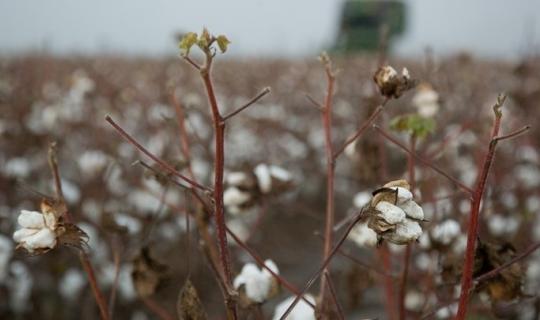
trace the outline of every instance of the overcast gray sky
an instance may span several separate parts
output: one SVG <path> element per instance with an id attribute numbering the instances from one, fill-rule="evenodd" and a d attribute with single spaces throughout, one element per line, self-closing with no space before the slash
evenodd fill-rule
<path id="1" fill-rule="evenodd" d="M 226 34 L 233 41 L 230 53 L 240 55 L 313 55 L 330 43 L 335 34 L 342 0 L 228 0 L 154 0 L 150 1 L 136 0 L 0 0 L 0 53 L 11 53 L 42 48 L 61 53 L 95 53 L 100 51 L 139 54 L 173 54 L 177 51 L 172 35 L 177 31 L 199 31 L 204 24 L 213 32 Z M 516 58 L 531 50 L 540 53 L 540 0 L 409 0 L 409 23 L 407 33 L 396 47 L 398 53 L 410 56 L 422 53 L 426 46 L 431 46 L 436 53 L 449 54 L 466 49 L 477 55 L 495 57 Z"/>

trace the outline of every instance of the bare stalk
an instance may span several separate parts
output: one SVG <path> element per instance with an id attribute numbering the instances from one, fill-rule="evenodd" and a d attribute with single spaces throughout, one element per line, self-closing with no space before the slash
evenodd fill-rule
<path id="1" fill-rule="evenodd" d="M 526 131 L 528 127 L 526 127 L 510 134 L 503 136 L 499 136 L 499 132 L 501 123 L 502 115 L 501 109 L 506 97 L 501 95 L 493 108 L 495 117 L 491 134 L 491 139 L 488 150 L 484 158 L 483 164 L 478 176 L 476 185 L 471 203 L 471 211 L 469 221 L 467 236 L 467 243 L 463 270 L 461 282 L 461 291 L 459 300 L 458 311 L 456 317 L 457 320 L 464 320 L 467 313 L 467 308 L 472 286 L 476 240 L 478 232 L 478 224 L 480 212 L 480 207 L 491 166 L 493 162 L 498 141 L 514 137 Z"/>
<path id="2" fill-rule="evenodd" d="M 334 87 L 335 77 L 328 57 L 322 56 L 322 59 L 325 64 L 325 70 L 327 81 L 327 89 L 324 106 L 321 114 L 325 137 L 326 169 L 326 178 L 327 182 L 326 191 L 326 212 L 324 238 L 323 261 L 329 257 L 331 252 L 333 241 L 333 229 L 335 217 L 334 194 L 335 170 L 335 161 L 332 140 L 332 99 Z M 326 266 L 323 272 L 326 276 L 321 277 L 320 291 L 321 315 L 328 315 L 330 306 L 327 297 L 327 289 L 328 281 L 330 281 L 328 268 Z"/>
<path id="3" fill-rule="evenodd" d="M 94 270 L 90 262 L 87 254 L 84 250 L 80 250 L 79 257 L 81 264 L 88 277 L 89 283 L 93 293 L 96 302 L 100 311 L 101 318 L 104 320 L 109 320 L 109 314 L 107 304 L 105 299 L 97 283 Z M 56 194 L 56 198 L 58 201 L 65 202 L 64 200 L 60 175 L 57 161 L 56 144 L 54 141 L 49 147 L 48 156 L 49 165 L 54 178 Z M 72 223 L 72 218 L 69 212 L 65 212 L 65 219 L 68 223 Z"/>
<path id="4" fill-rule="evenodd" d="M 412 244 L 407 244 L 406 249 L 404 255 L 403 270 L 401 279 L 399 297 L 399 319 L 402 320 L 406 319 L 405 300 L 407 288 L 407 283 L 409 268 Z M 413 155 L 415 151 L 416 147 L 416 137 L 413 133 L 410 138 L 410 149 L 413 153 L 408 153 L 408 178 L 411 192 L 414 196 L 415 185 L 415 159 Z"/>
<path id="5" fill-rule="evenodd" d="M 225 284 L 232 290 L 232 282 L 231 263 L 227 240 L 225 217 L 223 199 L 224 185 L 223 181 L 224 171 L 224 141 L 225 123 L 223 118 L 220 113 L 211 78 L 211 71 L 213 56 L 211 52 L 207 51 L 206 56 L 205 64 L 201 67 L 200 72 L 206 91 L 211 110 L 213 122 L 215 138 L 214 175 L 214 189 L 213 193 L 214 207 L 214 214 L 219 251 L 219 256 L 222 270 L 225 277 Z M 236 302 L 228 295 L 225 300 L 229 316 L 237 320 Z"/>

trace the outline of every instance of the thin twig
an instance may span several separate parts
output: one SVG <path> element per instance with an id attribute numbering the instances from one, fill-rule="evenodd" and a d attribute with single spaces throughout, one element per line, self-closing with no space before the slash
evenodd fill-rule
<path id="1" fill-rule="evenodd" d="M 505 135 L 499 136 L 493 138 L 494 141 L 500 141 L 513 138 L 518 136 L 524 133 L 530 129 L 530 126 L 528 125 L 522 128 L 510 133 Z"/>
<path id="2" fill-rule="evenodd" d="M 324 273 L 324 275 L 327 279 L 327 283 L 330 290 L 331 295 L 333 302 L 335 305 L 338 312 L 339 319 L 345 319 L 344 313 L 341 305 L 339 302 L 334 286 L 330 277 L 329 273 Z"/>
<path id="3" fill-rule="evenodd" d="M 79 250 L 79 256 L 80 262 L 88 277 L 90 285 L 100 312 L 102 320 L 108 320 L 109 316 L 107 304 L 103 295 L 97 283 L 94 270 L 87 254 L 85 250 Z M 57 201 L 65 203 L 62 189 L 62 185 L 57 160 L 56 142 L 50 143 L 48 154 L 48 160 L 51 171 L 52 172 L 55 184 L 56 196 Z M 73 223 L 73 220 L 68 210 L 64 216 L 66 222 Z"/>
<path id="4" fill-rule="evenodd" d="M 382 111 L 383 111 L 384 107 L 389 100 L 389 98 L 386 98 L 382 104 L 378 106 L 366 121 L 359 128 L 356 132 L 347 139 L 344 143 L 334 154 L 334 159 L 337 159 L 344 151 L 347 147 L 349 145 L 355 141 L 370 125 L 372 125 Z"/>
<path id="5" fill-rule="evenodd" d="M 149 297 L 142 297 L 141 299 L 143 302 L 159 319 L 164 320 L 173 320 L 176 318 L 173 316 L 166 310 L 162 307 L 153 299 Z"/>
<path id="6" fill-rule="evenodd" d="M 224 121 L 224 122 L 233 117 L 247 108 L 254 104 L 266 95 L 271 91 L 270 87 L 265 87 L 259 94 L 253 98 L 248 102 L 246 104 L 227 115 L 223 116 L 222 121 Z"/>
<path id="7" fill-rule="evenodd" d="M 468 187 L 458 180 L 447 173 L 430 162 L 430 161 L 426 160 L 410 150 L 396 139 L 391 136 L 381 128 L 374 124 L 373 128 L 377 131 L 384 137 L 407 153 L 413 156 L 421 163 L 429 167 L 452 182 L 453 183 L 465 191 L 470 194 L 474 193 L 473 189 Z"/>
<path id="8" fill-rule="evenodd" d="M 201 66 L 193 60 L 188 56 L 186 55 L 184 55 L 182 56 L 185 61 L 186 61 L 196 69 L 199 70 L 201 70 Z"/>
<path id="9" fill-rule="evenodd" d="M 319 111 L 323 111 L 323 106 L 318 102 L 310 95 L 309 94 L 305 94 L 306 99 Z"/>
<path id="10" fill-rule="evenodd" d="M 207 187 L 201 185 L 195 181 L 187 177 L 180 173 L 176 170 L 169 164 L 160 159 L 145 148 L 123 129 L 109 116 L 107 115 L 105 119 L 114 127 L 114 129 L 118 131 L 120 135 L 133 145 L 139 150 L 169 172 L 174 175 L 178 177 L 188 183 L 193 187 L 200 189 L 204 191 L 211 191 L 211 189 Z"/>
<path id="11" fill-rule="evenodd" d="M 344 233 L 340 239 L 333 248 L 330 255 L 324 260 L 322 264 L 315 273 L 311 276 L 302 290 L 288 308 L 285 312 L 280 318 L 280 320 L 284 320 L 290 313 L 299 301 L 321 275 L 330 262 L 344 242 L 354 226 L 363 216 L 363 210 L 358 213 L 356 218 L 351 222 Z"/>

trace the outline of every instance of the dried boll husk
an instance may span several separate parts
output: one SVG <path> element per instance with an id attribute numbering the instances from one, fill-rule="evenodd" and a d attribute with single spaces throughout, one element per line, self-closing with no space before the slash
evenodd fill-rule
<path id="1" fill-rule="evenodd" d="M 413 88 L 417 85 L 418 81 L 410 78 L 408 70 L 404 68 L 401 75 L 397 73 L 395 69 L 388 65 L 384 66 L 381 66 L 375 73 L 373 77 L 374 81 L 377 85 L 381 94 L 388 98 L 399 98 L 404 92 Z"/>

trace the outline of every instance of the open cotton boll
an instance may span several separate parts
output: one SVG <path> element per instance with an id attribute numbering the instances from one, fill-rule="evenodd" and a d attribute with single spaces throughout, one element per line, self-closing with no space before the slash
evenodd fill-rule
<path id="1" fill-rule="evenodd" d="M 366 223 L 359 223 L 354 226 L 348 236 L 348 239 L 354 242 L 358 245 L 362 247 L 372 247 L 376 245 L 378 241 L 377 234 L 375 231 L 368 227 Z"/>
<path id="2" fill-rule="evenodd" d="M 239 289 L 243 285 L 247 298 L 254 302 L 261 303 L 268 299 L 273 283 L 273 275 L 265 269 L 259 269 L 254 263 L 249 263 L 244 265 L 241 272 L 234 280 L 233 284 L 236 289 Z M 278 273 L 279 271 L 274 263 L 270 260 L 266 260 L 265 265 L 272 269 L 273 272 Z"/>
<path id="3" fill-rule="evenodd" d="M 262 193 L 267 193 L 271 191 L 272 185 L 272 178 L 270 168 L 265 164 L 260 164 L 255 167 L 254 172 L 254 173 L 257 178 L 258 186 Z"/>
<path id="4" fill-rule="evenodd" d="M 251 195 L 249 193 L 241 191 L 241 190 L 235 187 L 231 187 L 226 189 L 223 195 L 223 199 L 224 205 L 228 207 L 231 206 L 239 206 L 245 203 L 251 199 Z"/>
<path id="5" fill-rule="evenodd" d="M 283 168 L 275 165 L 271 165 L 269 170 L 270 172 L 271 177 L 286 182 L 291 180 L 292 176 L 290 172 Z"/>
<path id="6" fill-rule="evenodd" d="M 353 203 L 355 207 L 360 209 L 364 207 L 367 203 L 368 204 L 372 196 L 370 192 L 363 191 L 365 192 L 360 192 L 358 193 L 354 196 Z"/>
<path id="7" fill-rule="evenodd" d="M 289 320 L 316 320 L 314 309 L 302 299 L 297 304 L 294 308 L 289 314 L 286 319 Z M 273 320 L 279 320 L 296 298 L 297 297 L 293 296 L 286 299 L 277 305 L 274 312 Z M 309 294 L 304 295 L 305 299 L 314 305 L 317 304 L 313 296 Z"/>
<path id="8" fill-rule="evenodd" d="M 20 243 L 20 245 L 30 253 L 37 249 L 54 248 L 56 244 L 56 237 L 55 233 L 51 230 L 47 228 L 41 229 L 26 229 L 27 230 L 39 230 L 30 235 L 22 236 L 22 234 L 16 232 L 14 235 L 14 240 Z M 25 230 L 25 229 L 22 229 L 18 231 Z"/>
<path id="9" fill-rule="evenodd" d="M 101 170 L 106 166 L 107 162 L 107 155 L 101 151 L 97 150 L 89 150 L 82 153 L 78 159 L 78 165 L 82 172 L 86 175 L 91 175 Z"/>
<path id="10" fill-rule="evenodd" d="M 388 240 L 396 244 L 405 244 L 418 239 L 422 235 L 422 231 L 421 227 L 418 222 L 406 218 L 403 222 L 397 224 L 394 232 L 390 233 L 386 236 Z"/>
<path id="11" fill-rule="evenodd" d="M 40 212 L 35 211 L 21 210 L 21 212 L 17 220 L 19 225 L 23 227 L 24 228 L 30 228 L 39 229 L 45 227 L 45 220 L 43 214 Z"/>
<path id="12" fill-rule="evenodd" d="M 384 201 L 380 201 L 376 206 L 375 208 L 380 212 L 380 214 L 384 220 L 390 224 L 396 224 L 401 222 L 405 220 L 406 216 L 405 212 L 400 208 L 388 202 Z"/>
<path id="13" fill-rule="evenodd" d="M 399 206 L 405 213 L 408 217 L 419 220 L 423 220 L 424 218 L 424 213 L 422 207 L 420 206 L 415 202 L 411 200 L 404 203 L 399 205 Z"/>
<path id="14" fill-rule="evenodd" d="M 519 227 L 520 222 L 519 222 L 518 218 L 511 216 L 506 217 L 498 214 L 495 214 L 488 218 L 488 228 L 493 235 L 498 236 L 513 234 L 516 232 Z"/>
<path id="15" fill-rule="evenodd" d="M 396 190 L 397 190 L 397 204 L 400 205 L 405 203 L 413 199 L 413 195 L 408 189 L 401 187 L 391 187 L 391 189 Z"/>
<path id="16" fill-rule="evenodd" d="M 249 176 L 244 172 L 231 172 L 226 175 L 226 183 L 232 186 L 236 186 L 240 185 L 245 181 L 249 179 Z"/>
<path id="17" fill-rule="evenodd" d="M 433 239 L 445 245 L 450 244 L 455 238 L 459 236 L 461 231 L 459 223 L 456 220 L 449 219 L 435 226 L 431 232 Z"/>

